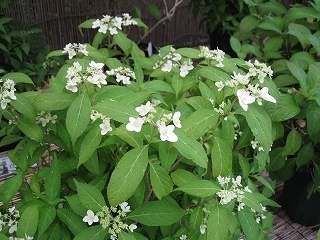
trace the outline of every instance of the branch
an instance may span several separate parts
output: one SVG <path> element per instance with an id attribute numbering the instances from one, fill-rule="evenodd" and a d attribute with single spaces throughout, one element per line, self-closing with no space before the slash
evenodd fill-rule
<path id="1" fill-rule="evenodd" d="M 151 28 L 142 36 L 138 42 L 138 44 L 152 32 L 156 27 L 162 23 L 167 20 L 170 20 L 173 16 L 177 8 L 184 0 L 175 0 L 175 3 L 173 7 L 168 11 L 168 7 L 166 1 L 167 0 L 163 0 L 163 1 L 165 8 L 165 16 L 161 19 Z"/>

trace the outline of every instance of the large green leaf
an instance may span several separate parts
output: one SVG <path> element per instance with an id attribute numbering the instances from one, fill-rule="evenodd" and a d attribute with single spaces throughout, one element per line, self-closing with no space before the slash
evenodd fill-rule
<path id="1" fill-rule="evenodd" d="M 90 99 L 89 98 L 87 92 L 83 92 L 85 93 L 80 94 L 71 104 L 67 112 L 66 119 L 66 124 L 67 130 L 70 136 L 73 143 L 75 143 L 77 139 L 85 130 L 90 121 L 91 107 Z"/>
<path id="2" fill-rule="evenodd" d="M 219 117 L 219 114 L 212 109 L 213 110 L 205 109 L 201 109 L 196 111 L 186 118 L 181 122 L 183 129 L 189 137 L 192 137 L 193 139 L 197 139 L 204 135 L 205 133 L 206 132 L 210 130 L 217 122 Z"/>
<path id="3" fill-rule="evenodd" d="M 212 67 L 204 67 L 199 70 L 198 69 L 198 74 L 199 74 L 203 77 L 216 82 L 221 81 L 225 81 L 230 80 L 231 76 L 218 68 Z"/>
<path id="4" fill-rule="evenodd" d="M 36 113 L 33 105 L 31 101 L 22 93 L 20 94 L 16 94 L 16 100 L 12 101 L 11 102 L 12 106 L 19 112 L 21 113 L 26 117 L 34 120 L 36 116 Z"/>
<path id="5" fill-rule="evenodd" d="M 125 54 L 126 55 L 128 56 L 132 48 L 132 41 L 123 33 L 119 31 L 118 33 L 113 36 L 113 41 L 122 49 Z"/>
<path id="6" fill-rule="evenodd" d="M 183 56 L 190 58 L 199 58 L 200 52 L 200 50 L 199 49 L 191 48 L 180 48 L 176 50 L 176 53 L 178 53 L 182 55 Z"/>
<path id="7" fill-rule="evenodd" d="M 168 173 L 170 170 L 172 165 L 177 159 L 179 153 L 178 152 L 169 142 L 165 141 L 166 142 L 161 141 L 160 143 L 159 141 L 159 157 L 161 161 L 161 165 Z"/>
<path id="8" fill-rule="evenodd" d="M 307 74 L 304 71 L 297 63 L 293 62 L 287 62 L 287 65 L 290 71 L 294 77 L 296 77 L 300 84 L 300 86 L 303 92 L 308 92 L 307 78 Z"/>
<path id="9" fill-rule="evenodd" d="M 212 167 L 213 175 L 216 176 L 225 176 L 229 175 L 232 169 L 232 159 L 233 159 L 232 155 L 233 145 L 229 145 L 229 143 L 225 140 L 224 139 L 219 137 L 215 137 L 214 139 L 213 137 L 213 142 L 211 150 Z"/>
<path id="10" fill-rule="evenodd" d="M 74 98 L 71 94 L 63 93 L 55 93 L 47 92 L 45 93 L 41 93 L 36 96 L 33 101 L 35 108 L 39 111 L 44 111 L 61 110 L 66 108 L 70 106 L 71 103 Z"/>
<path id="11" fill-rule="evenodd" d="M 312 135 L 320 131 L 320 126 L 319 122 L 320 116 L 320 106 L 314 101 L 308 101 L 307 103 L 306 110 L 307 128 L 309 134 Z"/>
<path id="12" fill-rule="evenodd" d="M 102 138 L 101 131 L 99 125 L 95 125 L 85 136 L 81 144 L 79 155 L 79 158 L 78 167 L 83 163 L 87 161 L 97 149 L 100 143 Z"/>
<path id="13" fill-rule="evenodd" d="M 21 118 L 17 123 L 18 128 L 28 137 L 33 140 L 37 142 L 42 142 L 43 138 L 43 132 L 42 128 L 33 121 L 25 117 L 26 118 Z"/>
<path id="14" fill-rule="evenodd" d="M 75 183 L 77 187 L 77 191 L 81 202 L 83 206 L 84 206 L 88 209 L 92 210 L 92 211 L 96 212 L 100 211 L 103 206 L 106 206 L 106 203 L 104 198 L 101 192 L 94 187 L 89 184 L 82 183 L 75 180 Z"/>
<path id="15" fill-rule="evenodd" d="M 178 137 L 178 141 L 174 143 L 175 148 L 179 151 L 181 155 L 192 161 L 197 165 L 204 168 L 208 168 L 207 167 L 208 158 L 206 152 L 201 144 L 195 140 L 188 137 L 181 131 L 181 130 L 177 129 L 175 131 Z"/>
<path id="16" fill-rule="evenodd" d="M 173 185 L 172 181 L 166 170 L 159 165 L 158 163 L 154 163 L 150 162 L 149 167 L 150 165 L 150 179 L 153 190 L 158 199 L 161 199 L 162 197 L 167 195 L 172 191 Z"/>
<path id="17" fill-rule="evenodd" d="M 131 105 L 127 104 L 123 104 L 123 103 L 110 100 L 106 100 L 102 102 L 97 104 L 92 108 L 94 109 L 108 117 L 109 117 L 117 121 L 124 123 L 128 123 L 129 119 L 129 117 L 135 117 L 139 114 L 135 111 L 135 107 Z"/>
<path id="18" fill-rule="evenodd" d="M 294 155 L 299 149 L 301 145 L 302 141 L 301 135 L 300 134 L 297 130 L 293 129 L 288 133 L 286 140 L 286 143 L 283 149 L 282 154 L 283 156 Z"/>
<path id="19" fill-rule="evenodd" d="M 186 170 L 182 169 L 178 169 L 170 174 L 174 183 L 179 187 L 181 187 L 189 183 L 191 183 L 195 181 L 196 181 L 200 180 L 194 175 L 190 172 Z"/>
<path id="20" fill-rule="evenodd" d="M 57 208 L 57 215 L 60 220 L 67 225 L 69 229 L 72 233 L 73 235 L 77 235 L 78 234 L 82 231 L 87 228 L 87 226 L 82 220 L 83 217 L 81 217 L 76 214 L 70 209 L 63 208 L 59 208 L 58 210 Z"/>
<path id="21" fill-rule="evenodd" d="M 256 239 L 259 234 L 259 225 L 257 224 L 253 215 L 253 212 L 248 208 L 246 208 L 238 212 L 238 214 L 239 222 L 244 233 L 248 239 Z"/>
<path id="22" fill-rule="evenodd" d="M 53 160 L 49 171 L 45 178 L 45 191 L 46 195 L 51 202 L 58 198 L 60 194 L 61 178 L 59 163 L 56 156 L 55 156 Z"/>
<path id="23" fill-rule="evenodd" d="M 272 144 L 272 131 L 269 130 L 272 129 L 272 123 L 270 118 L 268 114 L 261 106 L 253 104 L 251 104 L 248 109 L 248 111 L 241 113 L 244 115 L 251 130 L 256 139 L 260 144 L 263 147 L 264 151 L 268 152 Z"/>
<path id="24" fill-rule="evenodd" d="M 207 197 L 212 196 L 217 192 L 221 190 L 221 189 L 212 182 L 208 180 L 196 180 L 183 185 L 176 189 L 174 190 L 181 191 L 182 191 L 191 195 L 199 197 Z"/>
<path id="25" fill-rule="evenodd" d="M 125 201 L 131 197 L 140 183 L 144 176 L 147 167 L 148 161 L 148 146 L 142 146 L 133 149 L 129 151 L 121 158 L 111 176 L 109 182 L 107 190 L 107 194 L 109 202 L 111 206 L 115 206 Z"/>
<path id="26" fill-rule="evenodd" d="M 131 234 L 133 233 L 128 233 L 124 231 L 121 231 L 118 235 L 118 240 L 138 240 Z"/>
<path id="27" fill-rule="evenodd" d="M 143 136 L 142 132 L 137 133 L 135 132 L 127 131 L 125 127 L 125 124 L 122 125 L 116 129 L 113 133 L 120 138 L 126 142 L 133 147 L 138 147 L 143 145 L 143 140 L 144 136 Z"/>
<path id="28" fill-rule="evenodd" d="M 39 238 L 49 227 L 53 222 L 56 216 L 56 210 L 54 206 L 50 205 L 43 205 L 39 210 L 39 215 L 38 234 Z"/>
<path id="29" fill-rule="evenodd" d="M 106 236 L 108 232 L 106 229 L 102 228 L 102 226 L 101 225 L 97 225 L 85 229 L 78 234 L 74 239 L 75 240 L 97 240 L 106 239 Z"/>
<path id="30" fill-rule="evenodd" d="M 136 221 L 148 226 L 164 226 L 172 224 L 176 222 L 182 218 L 187 212 L 179 207 L 178 205 L 169 203 L 168 201 L 160 200 L 158 201 L 151 201 L 144 203 L 134 210 L 128 217 L 129 218 Z"/>
<path id="31" fill-rule="evenodd" d="M 34 236 L 38 226 L 39 216 L 39 212 L 38 205 L 31 205 L 24 210 L 19 221 L 17 231 L 17 237 L 23 238 L 27 235 L 28 236 Z"/>
<path id="32" fill-rule="evenodd" d="M 3 76 L 2 79 L 10 79 L 12 80 L 16 83 L 26 83 L 34 85 L 34 84 L 31 78 L 27 75 L 23 73 L 13 72 L 12 73 L 8 73 Z"/>

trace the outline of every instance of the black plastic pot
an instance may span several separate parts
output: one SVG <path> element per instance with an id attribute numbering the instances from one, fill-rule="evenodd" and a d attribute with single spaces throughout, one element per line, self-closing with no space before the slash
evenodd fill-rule
<path id="1" fill-rule="evenodd" d="M 320 191 L 315 192 L 307 199 L 307 187 L 312 179 L 309 173 L 303 172 L 296 172 L 290 180 L 284 182 L 283 191 L 280 198 L 280 204 L 287 213 L 291 220 L 297 223 L 301 224 L 305 226 L 312 226 L 320 224 Z"/>

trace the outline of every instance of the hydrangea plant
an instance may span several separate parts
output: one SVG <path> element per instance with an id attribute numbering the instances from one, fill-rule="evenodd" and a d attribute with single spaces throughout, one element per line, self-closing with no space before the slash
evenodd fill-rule
<path id="1" fill-rule="evenodd" d="M 266 206 L 277 206 L 271 199 L 273 185 L 260 176 L 269 162 L 269 151 L 275 137 L 275 129 L 269 115 L 264 109 L 265 101 L 275 104 L 279 93 L 272 80 L 272 70 L 263 63 L 229 58 L 219 49 L 211 50 L 204 46 L 197 49 L 166 46 L 159 49 L 159 54 L 147 57 L 125 33 L 126 27 L 147 27 L 140 21 L 126 14 L 117 17 L 105 16 L 101 19 L 90 19 L 78 26 L 81 31 L 87 28 L 99 28 L 92 44 L 68 43 L 64 49 L 51 52 L 47 58 L 64 55 L 68 58 L 57 74 L 51 78 L 48 89 L 14 94 L 14 89 L 8 94 L 1 88 L 4 103 L 1 116 L 12 123 L 5 128 L 8 135 L 6 139 L 19 139 L 17 147 L 8 154 L 17 169 L 15 175 L 4 182 L 0 189 L 3 215 L 14 196 L 18 191 L 22 197 L 15 207 L 19 214 L 14 233 L 1 217 L 1 237 L 10 236 L 19 239 L 110 239 L 236 239 L 245 237 L 249 239 L 267 239 L 272 227 L 272 214 L 266 210 Z M 3 83 L 27 80 L 24 75 L 13 73 L 3 79 Z M 41 165 L 38 169 L 31 167 L 40 160 Z M 29 173 L 33 176 L 28 181 L 24 180 Z M 12 132 L 21 132 L 13 137 Z"/>

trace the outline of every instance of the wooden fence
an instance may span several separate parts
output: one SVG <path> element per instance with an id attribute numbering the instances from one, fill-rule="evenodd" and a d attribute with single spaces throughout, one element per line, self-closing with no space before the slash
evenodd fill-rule
<path id="1" fill-rule="evenodd" d="M 142 0 L 20 0 L 16 1 L 12 1 L 6 11 L 8 15 L 23 23 L 29 28 L 41 28 L 45 37 L 43 42 L 52 45 L 53 49 L 61 49 L 68 43 L 80 43 L 91 42 L 94 34 L 97 30 L 89 30 L 85 29 L 84 36 L 79 33 L 78 25 L 88 19 L 95 18 L 93 19 L 102 18 L 102 15 L 117 15 L 126 12 L 131 13 L 135 7 L 140 7 L 142 14 L 142 21 L 151 28 L 157 22 L 151 15 L 146 6 Z M 173 18 L 162 23 L 144 39 L 144 43 L 150 41 L 156 46 L 160 46 L 168 44 L 172 44 L 178 47 L 188 46 L 192 47 L 200 45 L 208 44 L 209 39 L 204 29 L 199 29 L 199 19 L 194 18 L 187 6 L 189 0 L 185 0 L 176 10 Z M 130 37 L 136 41 L 140 39 L 141 33 L 136 29 L 130 32 Z M 152 4 L 157 5 L 159 9 L 164 10 L 163 0 L 147 0 Z M 166 0 L 169 8 L 173 6 L 175 0 Z"/>

